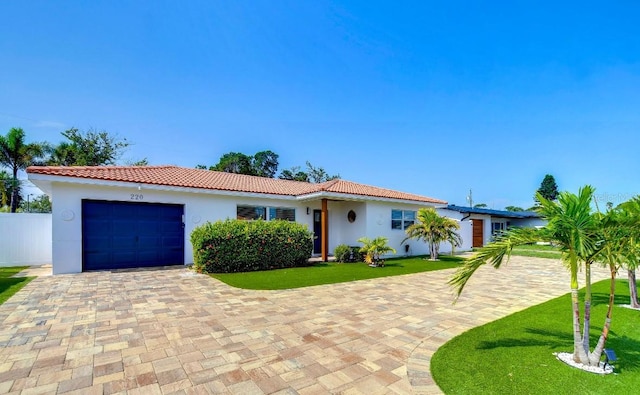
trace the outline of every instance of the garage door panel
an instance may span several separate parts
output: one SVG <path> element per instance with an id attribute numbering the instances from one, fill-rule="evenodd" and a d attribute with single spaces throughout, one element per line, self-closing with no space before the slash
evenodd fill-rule
<path id="1" fill-rule="evenodd" d="M 109 253 L 88 253 L 87 256 L 96 267 L 94 268 L 99 269 L 109 268 L 109 264 L 112 260 L 111 254 Z"/>
<path id="2" fill-rule="evenodd" d="M 182 260 L 182 258 L 183 254 L 181 250 L 177 249 L 164 249 L 162 253 L 163 254 L 162 258 L 164 261 L 171 262 L 178 262 Z"/>
<path id="3" fill-rule="evenodd" d="M 138 243 L 139 243 L 139 247 L 141 250 L 144 249 L 154 249 L 161 248 L 162 246 L 161 239 L 162 241 L 161 237 L 155 236 L 140 236 Z"/>
<path id="4" fill-rule="evenodd" d="M 91 270 L 159 266 L 184 264 L 184 227 L 182 223 L 184 208 L 179 205 L 84 200 L 82 217 L 83 227 L 83 270 Z"/>
<path id="5" fill-rule="evenodd" d="M 113 236 L 109 241 L 111 248 L 115 250 L 121 250 L 125 249 L 127 250 L 135 248 L 137 244 L 135 237 L 131 236 Z"/>
<path id="6" fill-rule="evenodd" d="M 144 263 L 147 262 L 150 264 L 160 261 L 162 257 L 159 250 L 140 250 L 139 253 L 138 257 L 140 261 Z"/>
<path id="7" fill-rule="evenodd" d="M 111 242 L 110 238 L 104 237 L 88 237 L 87 244 L 91 247 L 85 249 L 86 252 L 94 253 L 98 251 L 106 251 L 111 246 Z"/>

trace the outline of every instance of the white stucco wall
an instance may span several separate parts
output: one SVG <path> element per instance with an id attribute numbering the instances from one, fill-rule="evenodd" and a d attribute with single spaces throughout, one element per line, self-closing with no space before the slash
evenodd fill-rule
<path id="1" fill-rule="evenodd" d="M 209 221 L 223 220 L 229 218 L 236 218 L 237 206 L 242 204 L 258 206 L 295 208 L 296 212 L 296 221 L 305 225 L 313 232 L 313 211 L 322 209 L 320 199 L 303 201 L 290 197 L 253 195 L 245 196 L 215 193 L 199 190 L 186 191 L 182 190 L 167 190 L 162 187 L 144 186 L 120 186 L 64 183 L 52 182 L 50 191 L 53 202 L 52 225 L 53 234 L 52 243 L 53 274 L 82 272 L 82 199 L 149 203 L 182 204 L 184 208 L 185 236 L 185 246 L 184 259 L 185 264 L 193 263 L 192 247 L 190 241 L 190 235 L 195 227 Z M 389 245 L 396 249 L 398 256 L 405 256 L 405 249 L 401 242 L 406 236 L 405 231 L 391 229 L 391 210 L 410 210 L 417 211 L 426 205 L 384 201 L 328 200 L 329 254 L 338 244 L 361 245 L 356 241 L 363 236 L 372 238 L 382 236 L 389 238 Z M 409 255 L 419 255 L 428 254 L 428 245 L 422 241 L 408 240 Z M 471 244 L 471 228 L 468 220 L 461 222 L 461 234 L 465 245 L 458 250 L 470 249 Z M 459 220 L 463 216 L 459 213 L 440 208 L 440 213 Z M 352 224 L 348 221 L 347 214 L 351 209 L 356 213 L 356 219 Z M 442 244 L 440 250 L 443 254 L 450 251 L 450 244 Z M 486 222 L 489 229 L 484 233 L 490 237 L 490 221 Z"/>
<path id="2" fill-rule="evenodd" d="M 368 237 L 372 237 L 383 236 L 389 238 L 389 245 L 397 250 L 397 256 L 406 256 L 405 244 L 409 246 L 408 255 L 425 255 L 429 254 L 429 248 L 426 242 L 409 239 L 402 245 L 402 241 L 406 238 L 405 230 L 391 229 L 391 214 L 392 210 L 412 210 L 417 212 L 420 208 L 429 207 L 424 205 L 400 204 L 382 202 L 367 202 L 367 225 L 366 229 Z M 456 251 L 468 250 L 471 249 L 471 227 L 469 221 L 460 221 L 461 228 L 459 232 L 463 240 L 463 246 Z M 443 209 L 438 209 L 439 214 L 459 221 L 463 217 L 459 212 Z M 451 245 L 443 242 L 440 246 L 440 253 L 451 253 Z"/>
<path id="3" fill-rule="evenodd" d="M 328 201 L 329 219 L 329 252 L 332 253 L 336 246 L 340 244 L 345 244 L 351 246 L 361 245 L 356 240 L 366 235 L 367 211 L 367 204 L 363 202 L 349 201 Z M 348 222 L 348 214 L 351 209 L 355 212 L 356 218 L 354 222 Z"/>
<path id="4" fill-rule="evenodd" d="M 469 218 L 464 219 L 466 215 L 459 212 L 447 209 L 438 209 L 438 213 L 442 216 L 445 216 L 453 219 L 457 221 L 460 226 L 460 230 L 458 232 L 462 239 L 462 246 L 456 247 L 456 251 L 467 251 L 471 250 L 472 246 L 472 225 Z M 443 243 L 440 248 L 440 252 L 451 252 L 451 246 L 447 243 Z"/>
<path id="5" fill-rule="evenodd" d="M 52 257 L 54 274 L 82 272 L 82 200 L 86 199 L 133 202 L 179 204 L 184 206 L 185 232 L 185 264 L 193 264 L 193 258 L 190 235 L 195 227 L 209 221 L 223 220 L 227 218 L 236 218 L 237 213 L 236 208 L 238 204 L 259 205 L 270 207 L 288 207 L 296 209 L 296 221 L 305 224 L 312 230 L 312 215 L 306 215 L 306 209 L 309 205 L 294 200 L 225 196 L 203 193 L 173 192 L 143 188 L 142 189 L 122 187 L 63 184 L 52 184 L 53 211 L 52 216 Z"/>

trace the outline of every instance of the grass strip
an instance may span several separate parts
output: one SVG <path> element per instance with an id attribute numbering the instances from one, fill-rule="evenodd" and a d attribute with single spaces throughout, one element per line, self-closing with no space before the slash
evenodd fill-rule
<path id="1" fill-rule="evenodd" d="M 431 361 L 431 372 L 436 382 L 446 394 L 476 394 L 481 393 L 504 394 L 626 394 L 637 393 L 640 386 L 640 312 L 620 307 L 614 307 L 612 327 L 606 347 L 614 350 L 619 358 L 615 365 L 615 374 L 603 376 L 576 369 L 556 360 L 552 352 L 573 352 L 572 319 L 570 295 L 568 294 L 468 331 L 456 337 L 437 350 Z M 593 285 L 593 300 L 591 336 L 591 347 L 594 347 L 604 322 L 608 298 L 608 279 Z M 618 293 L 615 299 L 616 305 L 629 303 L 628 284 L 625 280 L 618 280 L 616 287 Z"/>
<path id="2" fill-rule="evenodd" d="M 211 276 L 231 286 L 244 289 L 265 290 L 274 290 L 298 288 L 317 285 L 339 283 L 391 276 L 454 268 L 458 267 L 465 258 L 457 256 L 441 255 L 438 261 L 425 260 L 424 257 L 396 258 L 387 260 L 384 267 L 373 268 L 364 263 L 321 263 L 306 267 L 292 268 L 252 272 L 211 274 Z"/>
<path id="3" fill-rule="evenodd" d="M 10 277 L 29 267 L 27 266 L 21 266 L 17 267 L 4 267 L 0 268 L 0 304 L 2 304 L 32 280 L 36 277 L 20 277 L 16 278 Z"/>

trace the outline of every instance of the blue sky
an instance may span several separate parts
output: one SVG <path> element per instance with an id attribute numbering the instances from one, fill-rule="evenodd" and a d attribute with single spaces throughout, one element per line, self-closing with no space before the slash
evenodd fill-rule
<path id="1" fill-rule="evenodd" d="M 640 193 L 638 138 L 640 119 L 640 6 L 636 1 L 582 2 L 386 1 L 249 1 L 34 1 L 0 2 L 0 133 L 6 134 L 11 127 L 23 127 L 29 141 L 61 142 L 61 132 L 71 127 L 105 130 L 134 142 L 122 160 L 148 159 L 151 164 L 212 165 L 226 152 L 274 151 L 280 155 L 280 170 L 308 161 L 348 180 L 440 198 L 461 205 L 472 188 L 474 201 L 498 209 L 508 205 L 528 207 L 545 174 L 553 174 L 561 190 L 577 191 L 582 184 L 593 184 L 603 200 L 618 203 Z"/>

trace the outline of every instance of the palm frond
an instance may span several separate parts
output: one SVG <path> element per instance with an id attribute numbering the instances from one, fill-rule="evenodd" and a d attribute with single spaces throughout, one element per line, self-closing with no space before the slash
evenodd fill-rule
<path id="1" fill-rule="evenodd" d="M 488 263 L 496 269 L 500 267 L 505 260 L 509 260 L 512 250 L 515 246 L 533 243 L 534 242 L 544 240 L 540 230 L 533 228 L 516 228 L 505 232 L 493 242 L 481 248 L 469 258 L 465 260 L 465 263 L 455 272 L 453 277 L 448 282 L 454 289 L 456 296 L 456 300 L 460 296 L 467 283 L 475 272 L 483 265 Z"/>

